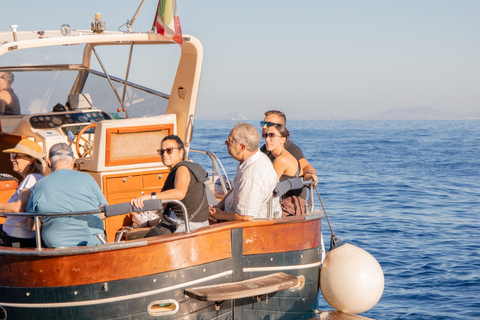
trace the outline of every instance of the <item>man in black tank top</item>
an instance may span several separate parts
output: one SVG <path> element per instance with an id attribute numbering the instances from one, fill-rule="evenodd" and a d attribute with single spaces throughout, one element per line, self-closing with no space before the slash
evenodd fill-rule
<path id="1" fill-rule="evenodd" d="M 0 72 L 0 115 L 16 115 L 20 114 L 20 107 L 19 100 L 17 96 L 14 92 L 11 86 L 14 80 L 14 75 L 10 72 Z"/>
<path id="2" fill-rule="evenodd" d="M 304 174 L 304 179 L 307 180 L 311 179 L 314 181 L 314 185 L 316 185 L 318 180 L 315 169 L 309 163 L 305 158 L 301 149 L 290 140 L 288 140 L 284 146 L 286 150 L 290 153 L 297 159 L 301 166 L 303 170 Z M 286 117 L 284 113 L 280 111 L 274 110 L 270 110 L 265 112 L 265 116 L 264 121 L 261 122 L 262 128 L 262 134 L 266 133 L 267 127 L 273 124 L 286 124 Z M 268 156 L 273 163 L 274 157 L 270 152 L 266 150 L 266 146 L 264 144 L 260 150 Z"/>

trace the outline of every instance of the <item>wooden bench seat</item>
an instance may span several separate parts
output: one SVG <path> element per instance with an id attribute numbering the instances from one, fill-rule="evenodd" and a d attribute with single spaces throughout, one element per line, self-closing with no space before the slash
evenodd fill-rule
<path id="1" fill-rule="evenodd" d="M 299 283 L 297 277 L 281 272 L 250 279 L 238 282 L 191 288 L 185 289 L 185 294 L 198 300 L 205 301 L 220 301 L 250 297 L 263 295 L 294 287 Z"/>

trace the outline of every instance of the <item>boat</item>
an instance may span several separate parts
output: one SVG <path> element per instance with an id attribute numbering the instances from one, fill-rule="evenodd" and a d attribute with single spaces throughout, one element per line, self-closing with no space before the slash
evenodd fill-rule
<path id="1" fill-rule="evenodd" d="M 264 220 L 225 222 L 194 230 L 148 238 L 135 238 L 132 234 L 132 212 L 109 215 L 104 221 L 106 235 L 102 244 L 94 246 L 51 248 L 41 247 L 41 232 L 37 231 L 37 248 L 0 247 L 0 319 L 303 319 L 314 318 L 315 303 L 319 287 L 319 274 L 324 252 L 321 228 L 323 215 L 310 203 L 309 214 L 300 217 L 276 218 L 272 216 Z M 198 151 L 211 157 L 215 171 L 210 173 L 209 183 L 218 199 L 229 185 L 217 157 L 210 152 L 192 147 L 196 106 L 202 68 L 203 50 L 200 41 L 194 36 L 183 34 L 181 44 L 152 30 L 144 32 L 110 31 L 97 19 L 90 30 L 74 30 L 64 24 L 57 30 L 17 31 L 17 25 L 0 34 L 0 72 L 12 72 L 16 78 L 12 86 L 20 100 L 21 115 L 0 115 L 0 151 L 13 147 L 23 139 L 30 139 L 40 144 L 46 153 L 54 143 L 63 142 L 72 146 L 76 152 L 75 169 L 90 174 L 98 184 L 111 206 L 128 203 L 132 198 L 153 192 L 160 192 L 169 170 L 159 161 L 156 150 L 161 139 L 168 134 L 177 134 L 185 143 L 187 152 Z M 8 154 L 0 153 L 0 165 L 4 174 L 0 186 L 0 199 L 5 202 L 16 189 L 19 177 L 12 172 Z M 163 84 L 166 89 L 152 88 L 142 83 L 146 79 Z M 213 187 L 218 178 L 222 187 L 220 192 Z"/>

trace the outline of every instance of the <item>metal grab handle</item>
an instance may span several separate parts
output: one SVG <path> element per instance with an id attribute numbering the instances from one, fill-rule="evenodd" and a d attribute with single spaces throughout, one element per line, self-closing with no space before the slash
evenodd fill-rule
<path id="1" fill-rule="evenodd" d="M 104 234 L 100 233 L 96 233 L 98 234 L 94 234 L 99 240 L 102 244 L 106 244 L 107 242 L 104 237 Z"/>
<path id="2" fill-rule="evenodd" d="M 187 210 L 185 206 L 181 201 L 177 200 L 164 200 L 164 203 L 174 203 L 178 204 L 181 208 L 183 213 L 184 213 L 184 220 L 186 233 L 190 233 L 191 231 L 190 232 L 189 220 Z"/>
<path id="3" fill-rule="evenodd" d="M 291 190 L 301 189 L 305 186 L 309 186 L 310 194 L 308 206 L 309 212 L 312 212 L 314 207 L 313 199 L 312 195 L 313 191 L 313 180 L 308 180 L 304 181 L 299 178 L 292 178 L 278 183 L 272 192 L 272 195 L 268 204 L 268 214 L 267 219 L 272 221 L 273 217 L 273 199 L 282 195 Z M 281 214 L 280 217 L 274 217 L 277 218 L 281 218 Z"/>

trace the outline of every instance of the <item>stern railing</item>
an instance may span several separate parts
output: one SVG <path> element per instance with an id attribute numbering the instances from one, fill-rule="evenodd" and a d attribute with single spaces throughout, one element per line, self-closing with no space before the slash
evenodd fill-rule
<path id="1" fill-rule="evenodd" d="M 184 216 L 185 230 L 186 233 L 191 233 L 186 206 L 181 201 L 175 200 L 165 200 L 155 199 L 153 200 L 148 200 L 144 201 L 144 208 L 137 208 L 131 205 L 129 202 L 112 205 L 102 205 L 96 210 L 59 213 L 33 213 L 29 212 L 11 213 L 1 213 L 2 216 L 17 216 L 33 218 L 35 227 L 36 250 L 40 251 L 43 249 L 40 229 L 40 217 L 52 217 L 75 216 L 80 216 L 96 214 L 103 214 L 107 217 L 126 214 L 133 212 L 140 212 L 158 210 L 163 210 L 163 204 L 172 203 L 178 204 L 180 206 Z M 96 234 L 97 238 L 101 241 L 101 245 L 108 245 L 102 234 Z"/>

